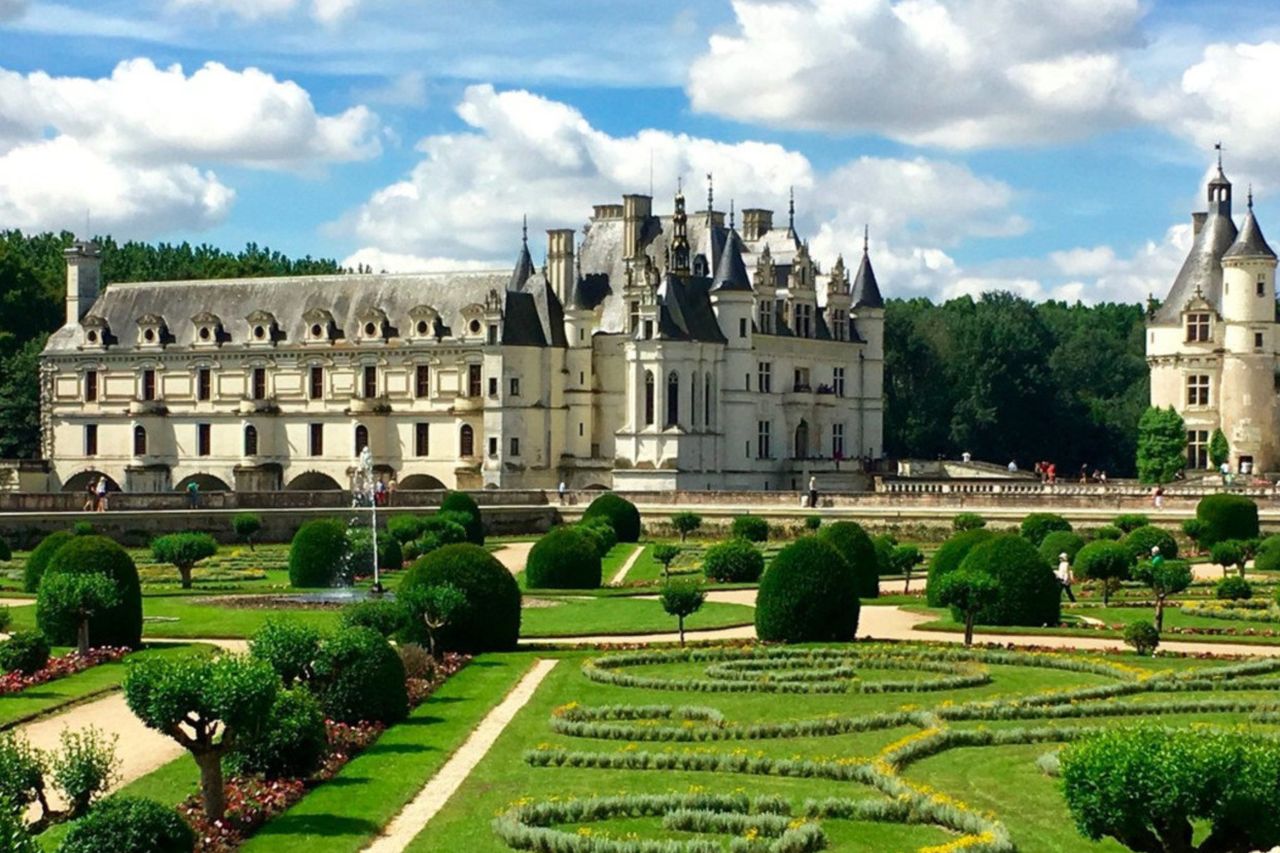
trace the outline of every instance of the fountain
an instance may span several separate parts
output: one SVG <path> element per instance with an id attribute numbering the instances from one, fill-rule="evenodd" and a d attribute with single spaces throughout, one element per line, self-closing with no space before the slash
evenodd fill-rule
<path id="1" fill-rule="evenodd" d="M 370 515 L 370 529 L 372 541 L 373 582 L 371 592 L 377 596 L 385 592 L 380 580 L 378 548 L 377 501 L 377 478 L 374 471 L 373 455 L 367 444 L 360 452 L 358 464 L 353 473 L 352 486 L 353 496 L 352 500 L 353 508 L 358 508 L 363 504 L 367 505 Z"/>

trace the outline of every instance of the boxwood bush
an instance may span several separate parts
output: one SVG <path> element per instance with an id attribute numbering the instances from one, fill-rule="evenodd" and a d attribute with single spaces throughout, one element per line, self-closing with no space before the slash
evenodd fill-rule
<path id="1" fill-rule="evenodd" d="M 348 543 L 346 526 L 339 519 L 325 518 L 305 522 L 295 534 L 290 547 L 288 565 L 291 586 L 299 588 L 320 588 L 331 587 L 344 580 L 347 571 Z"/>
<path id="2" fill-rule="evenodd" d="M 979 514 L 971 512 L 962 512 L 953 517 L 952 525 L 955 532 L 964 532 L 970 530 L 984 528 L 987 523 L 986 519 Z"/>
<path id="3" fill-rule="evenodd" d="M 528 588 L 586 589 L 597 588 L 601 585 L 602 577 L 601 557 L 597 549 L 597 542 L 576 527 L 558 527 L 543 535 L 530 550 L 526 564 L 525 572 Z"/>
<path id="4" fill-rule="evenodd" d="M 760 640 L 789 642 L 852 641 L 856 635 L 860 607 L 857 584 L 852 570 L 834 546 L 817 537 L 804 537 L 785 547 L 774 557 L 760 584 L 756 608 L 756 631 Z"/>
<path id="5" fill-rule="evenodd" d="M 1093 538 L 1096 540 L 1121 541 L 1124 537 L 1124 531 L 1114 525 L 1104 525 L 1095 529 L 1092 533 Z"/>
<path id="6" fill-rule="evenodd" d="M 889 575 L 894 573 L 895 569 L 892 556 L 897 543 L 896 538 L 890 534 L 886 533 L 871 537 L 871 539 L 876 556 L 877 569 L 878 575 Z"/>
<path id="7" fill-rule="evenodd" d="M 425 517 L 411 514 L 403 514 L 390 517 L 386 523 L 387 532 L 403 545 L 413 541 L 421 537 L 424 531 L 424 525 Z"/>
<path id="8" fill-rule="evenodd" d="M 841 557 L 854 578 L 857 595 L 861 598 L 877 598 L 879 590 L 880 561 L 874 543 L 862 527 L 855 522 L 839 521 L 819 529 L 818 538 L 831 546 Z M 888 548 L 891 556 L 891 544 Z"/>
<path id="9" fill-rule="evenodd" d="M 1224 578 L 1216 585 L 1216 598 L 1220 600 L 1247 600 L 1253 597 L 1253 589 L 1250 583 L 1246 580 L 1237 576 Z"/>
<path id="10" fill-rule="evenodd" d="M 118 604 L 92 616 L 89 622 L 89 633 L 94 645 L 136 647 L 141 642 L 142 626 L 142 600 L 139 576 L 133 560 L 121 545 L 106 537 L 93 535 L 73 538 L 56 551 L 45 570 L 46 576 L 58 573 L 99 573 L 107 576 L 116 586 L 119 596 Z M 53 645 L 72 645 L 76 643 L 79 624 L 78 616 L 62 608 L 54 607 L 44 599 L 38 599 L 36 616 L 39 628 Z"/>
<path id="11" fill-rule="evenodd" d="M 466 598 L 466 605 L 438 635 L 437 644 L 439 649 L 474 653 L 515 649 L 519 635 L 521 596 L 517 583 L 508 570 L 491 554 L 480 546 L 462 543 L 442 547 L 422 557 L 406 572 L 399 588 L 405 590 L 448 583 L 460 590 Z M 425 641 L 425 626 L 421 636 L 413 639 Z"/>
<path id="12" fill-rule="evenodd" d="M 976 620 L 977 624 L 1005 626 L 1056 626 L 1060 620 L 1061 587 L 1049 566 L 1026 538 L 1010 534 L 996 536 L 973 547 L 960 565 L 962 569 L 983 572 L 995 577 L 1001 591 L 995 603 L 979 612 Z"/>
<path id="13" fill-rule="evenodd" d="M 247 734 L 242 733 L 229 756 L 229 764 L 234 771 L 241 774 L 259 774 L 268 779 L 305 779 L 320 767 L 328 751 L 328 742 L 324 712 L 315 696 L 308 689 L 300 688 L 279 691 L 263 726 Z"/>
<path id="14" fill-rule="evenodd" d="M 1254 567 L 1255 571 L 1280 571 L 1280 535 L 1271 535 L 1262 540 L 1255 556 Z"/>
<path id="15" fill-rule="evenodd" d="M 0 642 L 0 674 L 17 671 L 25 675 L 32 675 L 47 666 L 51 651 L 50 646 L 44 635 L 37 631 L 19 631 L 10 635 L 8 639 Z"/>
<path id="16" fill-rule="evenodd" d="M 584 521 L 599 517 L 607 520 L 613 528 L 620 542 L 638 542 L 641 534 L 641 515 L 633 503 L 613 493 L 605 493 L 594 499 L 582 516 Z"/>
<path id="17" fill-rule="evenodd" d="M 1113 523 L 1117 527 L 1126 534 L 1140 527 L 1149 526 L 1151 521 L 1147 515 L 1139 513 L 1127 513 L 1117 516 Z"/>
<path id="18" fill-rule="evenodd" d="M 58 853 L 169 853 L 191 853 L 195 844 L 195 837 L 191 829 L 173 807 L 150 800 L 116 795 L 95 804 L 84 817 L 74 823 L 58 848 Z"/>
<path id="19" fill-rule="evenodd" d="M 440 509 L 442 513 L 456 513 L 466 517 L 465 529 L 467 534 L 467 542 L 478 545 L 483 545 L 485 541 L 485 533 L 481 511 L 474 499 L 466 492 L 450 491 L 443 498 Z"/>
<path id="20" fill-rule="evenodd" d="M 1076 533 L 1067 531 L 1055 531 L 1045 536 L 1038 549 L 1040 556 L 1052 566 L 1056 566 L 1062 553 L 1066 553 L 1069 561 L 1074 561 L 1076 555 L 1085 544 L 1084 539 Z"/>
<path id="21" fill-rule="evenodd" d="M 408 698 L 404 666 L 399 656 L 384 636 L 369 628 L 354 627 L 343 629 L 322 641 L 315 665 L 314 689 L 326 716 L 340 722 L 353 723 L 364 720 L 391 724 L 404 719 L 408 712 Z"/>
<path id="22" fill-rule="evenodd" d="M 703 571 L 708 579 L 727 583 L 753 583 L 759 580 L 764 568 L 764 557 L 760 550 L 746 539 L 732 539 L 713 545 L 705 551 L 703 559 Z"/>
<path id="23" fill-rule="evenodd" d="M 1033 544 L 1038 547 L 1049 533 L 1057 531 L 1071 532 L 1073 528 L 1071 524 L 1059 514 L 1038 512 L 1027 515 L 1023 520 L 1020 527 L 1020 534 Z"/>
<path id="24" fill-rule="evenodd" d="M 1122 543 L 1109 540 L 1096 540 L 1085 545 L 1074 557 L 1073 566 L 1074 574 L 1079 578 L 1098 581 L 1102 583 L 1104 605 L 1108 603 L 1112 584 L 1128 577 L 1136 561 Z"/>
<path id="25" fill-rule="evenodd" d="M 344 627 L 363 627 L 372 629 L 385 637 L 392 637 L 405 628 L 408 620 L 408 611 L 401 602 L 384 598 L 371 598 L 344 607 L 341 613 L 341 622 Z"/>
<path id="26" fill-rule="evenodd" d="M 373 537 L 371 532 L 366 528 L 348 529 L 347 536 L 347 546 L 348 550 L 347 561 L 348 571 L 353 575 L 371 575 L 373 562 Z M 380 571 L 402 569 L 404 560 L 400 542 L 393 536 L 383 532 L 377 539 L 378 567 Z"/>
<path id="27" fill-rule="evenodd" d="M 74 534 L 68 531 L 57 531 L 45 537 L 30 553 L 24 568 L 23 587 L 25 592 L 34 593 L 38 590 L 39 582 L 53 555 L 65 544 L 75 538 Z"/>
<path id="28" fill-rule="evenodd" d="M 768 521 L 762 517 L 749 515 L 735 517 L 731 525 L 731 535 L 736 538 L 741 538 L 751 542 L 763 542 L 768 540 L 770 528 Z"/>
<path id="29" fill-rule="evenodd" d="M 606 520 L 600 517 L 596 517 L 582 522 L 575 527 L 594 542 L 599 556 L 603 559 L 618 542 L 618 537 L 611 524 Z"/>
<path id="30" fill-rule="evenodd" d="M 1166 559 L 1175 559 L 1178 555 L 1178 548 L 1176 540 L 1170 532 L 1150 524 L 1133 530 L 1125 536 L 1123 543 L 1126 548 L 1135 559 L 1141 559 L 1150 558 L 1152 547 L 1159 547 L 1161 555 Z"/>
<path id="31" fill-rule="evenodd" d="M 936 582 L 945 575 L 956 570 L 973 547 L 992 538 L 997 534 L 984 528 L 975 528 L 952 536 L 937 549 L 929 563 L 927 576 L 926 599 L 929 606 L 936 607 L 943 606 L 936 593 L 938 586 Z"/>
<path id="32" fill-rule="evenodd" d="M 1199 543 L 1201 547 L 1208 548 L 1220 541 L 1231 539 L 1245 540 L 1257 537 L 1259 533 L 1258 511 L 1256 503 L 1247 497 L 1231 494 L 1215 494 L 1202 497 L 1197 506 L 1196 515 L 1204 524 Z"/>

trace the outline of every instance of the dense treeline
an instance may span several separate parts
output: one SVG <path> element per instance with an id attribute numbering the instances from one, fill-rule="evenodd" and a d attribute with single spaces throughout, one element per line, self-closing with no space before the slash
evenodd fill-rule
<path id="1" fill-rule="evenodd" d="M 69 232 L 28 236 L 14 230 L 0 232 L 0 458 L 32 457 L 38 452 L 38 356 L 49 333 L 61 326 L 64 317 L 66 271 L 62 253 L 75 237 Z M 103 253 L 102 275 L 105 282 L 318 274 L 342 271 L 336 260 L 289 257 L 251 242 L 238 254 L 207 245 L 127 242 L 118 243 L 110 237 L 95 238 Z"/>

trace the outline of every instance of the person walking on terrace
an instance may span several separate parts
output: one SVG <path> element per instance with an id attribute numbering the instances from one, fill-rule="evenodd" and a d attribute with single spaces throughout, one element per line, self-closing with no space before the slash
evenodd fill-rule
<path id="1" fill-rule="evenodd" d="M 808 485 L 808 492 L 809 506 L 815 509 L 818 505 L 818 494 L 816 476 L 811 476 Z"/>
<path id="2" fill-rule="evenodd" d="M 1072 603 L 1077 602 L 1072 589 L 1073 579 L 1070 565 L 1070 561 L 1066 553 L 1062 552 L 1059 557 L 1058 567 L 1055 573 L 1056 577 L 1062 588 Z"/>

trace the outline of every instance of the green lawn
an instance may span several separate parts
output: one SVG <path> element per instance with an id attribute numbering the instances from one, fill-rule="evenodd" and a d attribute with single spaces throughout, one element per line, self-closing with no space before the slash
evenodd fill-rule
<path id="1" fill-rule="evenodd" d="M 613 635 L 643 633 L 674 632 L 677 628 L 677 620 L 664 612 L 659 601 L 649 599 L 613 597 L 603 598 L 542 597 L 534 593 L 525 598 L 548 602 L 554 606 L 532 607 L 526 605 L 522 612 L 521 637 Z M 754 608 L 742 605 L 710 602 L 686 620 L 686 630 L 707 629 L 754 623 Z"/>

